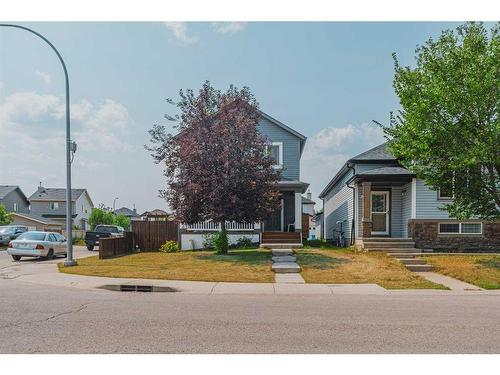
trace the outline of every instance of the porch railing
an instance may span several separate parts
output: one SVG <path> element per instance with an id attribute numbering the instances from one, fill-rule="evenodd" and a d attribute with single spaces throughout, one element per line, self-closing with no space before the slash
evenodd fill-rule
<path id="1" fill-rule="evenodd" d="M 189 224 L 181 224 L 180 229 L 183 229 L 187 231 L 220 231 L 220 222 L 206 221 L 204 222 L 200 222 L 188 225 Z M 227 231 L 252 231 L 260 229 L 260 223 L 239 223 L 233 221 L 229 222 L 226 222 L 226 227 Z"/>

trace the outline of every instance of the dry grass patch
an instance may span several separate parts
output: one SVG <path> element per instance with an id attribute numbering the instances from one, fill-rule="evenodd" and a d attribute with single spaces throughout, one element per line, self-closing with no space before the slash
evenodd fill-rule
<path id="1" fill-rule="evenodd" d="M 381 253 L 377 253 L 355 252 L 350 249 L 346 250 L 332 249 L 328 250 L 324 249 L 316 250 L 303 250 L 297 251 L 297 260 L 302 269 L 302 275 L 306 282 L 311 283 L 342 284 L 375 283 L 387 289 L 447 289 L 446 287 L 426 280 L 407 269 L 400 262 L 393 258 Z"/>
<path id="2" fill-rule="evenodd" d="M 435 266 L 435 271 L 475 285 L 485 289 L 500 289 L 500 255 L 438 255 L 434 256 L 426 256 L 425 260 L 429 263 Z"/>
<path id="3" fill-rule="evenodd" d="M 213 252 L 206 251 L 167 253 L 154 252 L 133 254 L 117 258 L 101 260 L 96 257 L 90 257 L 77 260 L 78 265 L 74 267 L 64 267 L 59 263 L 59 272 L 82 275 L 124 278 L 134 278 L 180 280 L 231 282 L 274 282 L 274 274 L 271 270 L 271 253 L 267 250 L 247 249 L 249 250 L 231 250 L 228 255 L 218 255 Z"/>

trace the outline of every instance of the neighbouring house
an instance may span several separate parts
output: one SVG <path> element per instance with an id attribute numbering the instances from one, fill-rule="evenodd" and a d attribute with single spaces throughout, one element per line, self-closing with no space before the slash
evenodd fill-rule
<path id="1" fill-rule="evenodd" d="M 31 205 L 30 215 L 43 218 L 59 224 L 64 230 L 66 227 L 66 189 L 62 188 L 46 188 L 40 185 L 37 190 L 29 198 Z M 73 225 L 80 229 L 85 230 L 90 229 L 88 223 L 88 219 L 94 206 L 87 189 L 72 189 L 71 193 L 72 205 L 72 215 Z"/>
<path id="2" fill-rule="evenodd" d="M 311 198 L 311 191 L 307 191 L 306 197 L 302 196 L 302 237 L 305 239 L 315 239 L 314 226 L 313 222 L 315 202 Z"/>
<path id="3" fill-rule="evenodd" d="M 319 239 L 323 239 L 324 238 L 323 231 L 323 212 L 320 212 L 315 214 L 312 218 L 311 222 L 311 226 L 309 238 L 311 240 Z"/>
<path id="4" fill-rule="evenodd" d="M 311 192 L 307 192 L 307 197 L 302 196 L 302 212 L 310 215 L 313 216 L 315 212 L 314 210 L 315 204 L 315 200 L 314 202 L 311 198 Z"/>
<path id="5" fill-rule="evenodd" d="M 277 188 L 281 194 L 281 207 L 261 223 L 227 223 L 229 241 L 233 244 L 241 237 L 248 237 L 255 243 L 270 241 L 301 243 L 303 199 L 302 195 L 306 192 L 309 184 L 300 180 L 300 161 L 306 141 L 306 137 L 298 132 L 261 111 L 258 127 L 259 131 L 269 142 L 270 152 L 275 161 L 275 168 L 282 170 L 282 179 L 278 184 Z M 181 225 L 181 249 L 194 249 L 203 247 L 203 238 L 208 234 L 213 233 L 219 230 L 219 223 L 209 222 L 204 222 L 191 225 Z"/>
<path id="6" fill-rule="evenodd" d="M 116 210 L 115 209 L 115 214 L 118 215 L 126 216 L 128 218 L 132 221 L 137 220 L 141 220 L 141 216 L 138 214 L 136 208 L 135 210 L 135 206 L 133 209 L 130 209 L 126 207 L 123 207 Z"/>
<path id="7" fill-rule="evenodd" d="M 44 231 L 49 231 L 62 232 L 63 224 L 59 221 L 51 220 L 51 219 L 40 216 L 27 213 L 13 213 L 12 216 L 13 220 L 12 225 L 22 225 L 28 227 L 29 230 Z"/>
<path id="8" fill-rule="evenodd" d="M 140 219 L 144 221 L 166 221 L 168 220 L 170 215 L 165 211 L 160 209 L 155 209 L 151 211 L 147 211 L 140 215 Z"/>
<path id="9" fill-rule="evenodd" d="M 0 185 L 0 204 L 4 206 L 7 212 L 22 213 L 29 213 L 30 209 L 30 203 L 28 199 L 19 186 L 9 185 Z"/>
<path id="10" fill-rule="evenodd" d="M 427 250 L 476 251 L 491 251 L 500 249 L 500 221 L 490 222 L 476 219 L 466 220 L 457 220 L 449 217 L 447 211 L 443 209 L 444 204 L 452 200 L 451 194 L 429 186 L 400 164 L 388 148 L 387 142 L 349 159 L 318 196 L 323 200 L 324 209 L 323 228 L 325 239 L 330 240 L 338 236 L 339 224 L 342 223 L 346 239 L 360 248 L 367 248 L 382 241 L 392 245 L 396 241 L 407 241 L 417 248 Z"/>

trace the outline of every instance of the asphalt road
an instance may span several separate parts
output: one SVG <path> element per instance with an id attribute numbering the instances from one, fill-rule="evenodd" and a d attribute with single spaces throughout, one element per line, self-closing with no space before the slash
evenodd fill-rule
<path id="1" fill-rule="evenodd" d="M 51 287 L 0 278 L 0 353 L 500 353 L 500 295 L 422 295 L 402 294 L 380 295 L 210 295 L 175 293 L 125 293 L 91 289 L 87 290 L 68 287 Z M 0 268 L 12 265 L 3 251 L 0 255 Z M 15 267 L 24 267 L 22 262 Z"/>

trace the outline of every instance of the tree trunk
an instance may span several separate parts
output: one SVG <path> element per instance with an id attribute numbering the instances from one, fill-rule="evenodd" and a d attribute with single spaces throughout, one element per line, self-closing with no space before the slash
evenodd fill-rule
<path id="1" fill-rule="evenodd" d="M 224 219 L 220 224 L 221 228 L 220 239 L 220 248 L 218 249 L 218 253 L 221 254 L 227 254 L 228 252 L 228 238 L 226 226 L 226 222 Z"/>

